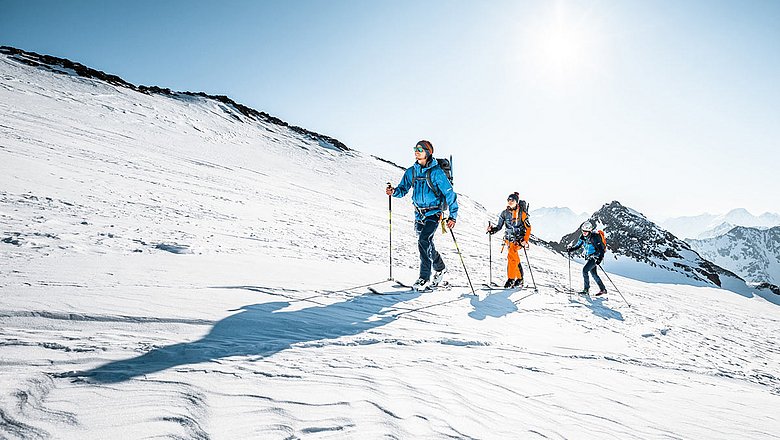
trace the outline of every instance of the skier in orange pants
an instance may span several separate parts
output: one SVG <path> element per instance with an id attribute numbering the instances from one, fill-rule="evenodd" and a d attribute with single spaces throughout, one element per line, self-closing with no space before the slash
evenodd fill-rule
<path id="1" fill-rule="evenodd" d="M 488 227 L 488 233 L 494 234 L 501 230 L 504 226 L 506 227 L 504 241 L 505 245 L 508 246 L 507 280 L 504 286 L 506 288 L 522 288 L 523 284 L 523 271 L 519 254 L 521 248 L 528 248 L 528 243 L 531 232 L 531 225 L 528 218 L 527 207 L 527 203 L 519 199 L 519 194 L 515 192 L 508 196 L 507 203 L 507 208 L 500 214 L 496 226 Z"/>

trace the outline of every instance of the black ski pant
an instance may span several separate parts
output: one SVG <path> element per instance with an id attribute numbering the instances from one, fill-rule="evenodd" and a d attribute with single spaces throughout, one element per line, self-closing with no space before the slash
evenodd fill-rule
<path id="1" fill-rule="evenodd" d="M 418 238 L 418 246 L 420 258 L 420 266 L 419 277 L 423 279 L 430 280 L 431 270 L 440 271 L 444 269 L 445 265 L 439 253 L 435 248 L 433 243 L 433 239 L 439 225 L 439 214 L 419 219 L 415 221 L 415 228 Z"/>
<path id="2" fill-rule="evenodd" d="M 588 275 L 589 272 L 593 277 L 602 292 L 606 290 L 605 286 L 599 276 L 597 272 L 597 262 L 593 259 L 589 259 L 583 268 L 584 286 L 584 290 L 588 290 L 590 287 L 590 281 Z"/>

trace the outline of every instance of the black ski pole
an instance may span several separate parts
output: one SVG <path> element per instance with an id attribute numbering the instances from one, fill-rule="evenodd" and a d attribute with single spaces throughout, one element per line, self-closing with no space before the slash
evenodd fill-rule
<path id="1" fill-rule="evenodd" d="M 535 282 L 531 265 L 530 260 L 528 257 L 527 250 L 524 246 L 523 248 L 524 252 L 528 263 L 530 275 L 531 275 L 532 281 L 534 285 L 534 291 L 538 292 L 538 288 Z"/>
<path id="2" fill-rule="evenodd" d="M 573 294 L 572 280 L 571 273 L 571 259 L 572 261 L 571 254 L 569 253 L 567 253 L 568 257 L 568 268 L 569 280 L 570 288 L 569 293 L 570 295 Z"/>
<path id="3" fill-rule="evenodd" d="M 491 287 L 493 286 L 492 275 L 492 236 L 493 235 L 488 232 L 489 248 L 489 281 L 488 286 Z M 490 221 L 488 224 L 490 230 L 491 228 L 492 230 L 492 225 Z"/>
<path id="4" fill-rule="evenodd" d="M 393 281 L 392 270 L 392 193 L 388 197 L 389 226 L 389 276 L 388 281 Z M 388 188 L 392 188 L 391 182 L 388 182 L 387 185 Z"/>
<path id="5" fill-rule="evenodd" d="M 631 308 L 631 306 L 620 291 L 619 290 L 611 279 L 608 274 L 599 263 L 598 266 L 607 277 L 608 279 L 615 289 L 620 295 L 626 304 Z"/>
<path id="6" fill-rule="evenodd" d="M 477 295 L 476 294 L 469 276 L 463 257 L 456 240 L 453 230 L 449 228 L 454 243 L 462 264 L 467 277 L 468 282 L 473 295 Z"/>

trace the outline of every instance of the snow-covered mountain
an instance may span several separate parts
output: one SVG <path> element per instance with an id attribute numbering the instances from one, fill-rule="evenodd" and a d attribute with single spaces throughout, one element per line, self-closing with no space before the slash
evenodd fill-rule
<path id="1" fill-rule="evenodd" d="M 704 259 L 685 242 L 659 227 L 640 213 L 614 201 L 603 206 L 588 219 L 605 232 L 607 239 L 608 255 L 603 264 L 606 269 L 625 276 L 650 282 L 665 282 L 698 285 L 713 285 L 740 292 L 744 292 L 750 290 L 743 280 L 735 274 Z M 563 246 L 573 243 L 580 236 L 578 230 L 562 238 L 561 242 Z"/>
<path id="2" fill-rule="evenodd" d="M 532 209 L 529 213 L 532 226 L 533 234 L 543 240 L 557 242 L 564 236 L 579 225 L 589 217 L 588 213 L 575 214 L 569 207 L 556 207 L 546 208 Z"/>
<path id="3" fill-rule="evenodd" d="M 384 182 L 400 180 L 402 170 L 328 137 L 294 127 L 223 98 L 122 85 L 121 79 L 57 60 L 4 49 L 0 53 L 0 316 L 0 439 L 215 438 L 723 438 L 776 438 L 780 392 L 778 306 L 761 297 L 709 287 L 647 283 L 613 275 L 632 307 L 613 296 L 608 299 L 569 298 L 569 261 L 538 245 L 528 250 L 538 290 L 483 292 L 472 296 L 450 235 L 436 235 L 454 288 L 432 293 L 392 292 L 388 278 L 389 216 Z M 472 281 L 487 282 L 489 262 L 484 209 L 463 193 L 456 236 Z M 408 197 L 392 202 L 393 275 L 407 282 L 416 276 L 417 250 Z M 494 244 L 493 274 L 501 273 L 506 262 Z M 363 287 L 370 282 L 391 295 L 372 295 Z"/>
<path id="4" fill-rule="evenodd" d="M 765 229 L 742 227 L 735 227 L 723 235 L 703 240 L 689 240 L 691 247 L 704 257 L 713 262 L 738 274 L 743 278 L 754 283 L 767 283 L 780 285 L 780 227 Z"/>
<path id="5" fill-rule="evenodd" d="M 763 228 L 768 228 L 780 225 L 780 214 L 768 212 L 757 216 L 742 208 L 736 208 L 725 214 L 718 215 L 708 214 L 670 218 L 658 223 L 661 227 L 684 239 L 703 239 L 715 237 L 726 233 L 736 226 Z"/>

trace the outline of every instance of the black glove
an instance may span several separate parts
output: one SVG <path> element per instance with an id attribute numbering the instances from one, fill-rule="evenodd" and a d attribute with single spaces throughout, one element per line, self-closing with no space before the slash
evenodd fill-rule
<path id="1" fill-rule="evenodd" d="M 597 256 L 595 259 L 596 264 L 599 265 L 600 265 L 603 260 L 604 256 L 602 254 L 601 256 Z"/>

